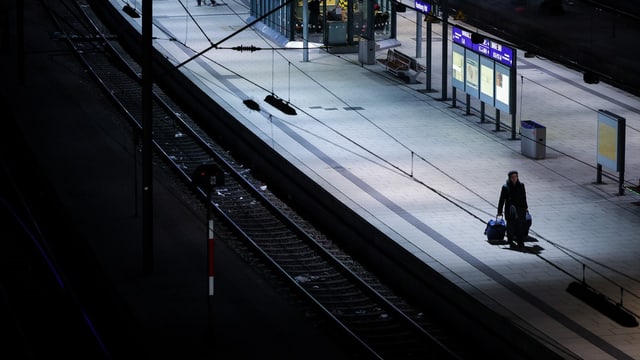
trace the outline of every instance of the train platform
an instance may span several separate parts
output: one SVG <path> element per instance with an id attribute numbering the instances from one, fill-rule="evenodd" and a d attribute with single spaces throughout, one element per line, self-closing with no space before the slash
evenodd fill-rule
<path id="1" fill-rule="evenodd" d="M 621 325 L 567 291 L 571 283 L 585 281 L 596 291 L 636 315 L 640 314 L 640 276 L 638 235 L 640 211 L 638 195 L 627 189 L 621 196 L 617 173 L 605 172 L 604 180 L 597 182 L 597 113 L 601 108 L 626 118 L 626 185 L 636 185 L 640 174 L 640 162 L 634 157 L 640 146 L 640 99 L 608 85 L 584 83 L 582 74 L 542 58 L 518 57 L 518 99 L 516 119 L 519 134 L 521 121 L 532 120 L 546 129 L 546 141 L 541 159 L 525 155 L 520 134 L 513 139 L 510 119 L 503 115 L 501 128 L 496 132 L 494 121 L 480 118 L 477 111 L 467 111 L 466 105 L 441 98 L 441 42 L 451 40 L 433 23 L 432 88 L 427 87 L 423 73 L 410 85 L 387 73 L 381 64 L 366 65 L 359 62 L 359 54 L 334 54 L 318 49 L 309 49 L 307 62 L 302 49 L 280 47 L 261 32 L 243 28 L 250 14 L 245 3 L 220 0 L 216 6 L 196 6 L 194 0 L 183 7 L 177 3 L 161 2 L 154 3 L 154 45 L 215 100 L 237 114 L 237 119 L 326 189 L 405 248 L 490 307 L 539 338 L 583 359 L 640 358 L 640 327 Z M 483 233 L 487 221 L 496 215 L 499 190 L 511 169 L 517 170 L 527 189 L 529 208 L 534 220 L 529 239 L 523 248 L 488 242 Z M 400 15 L 397 50 L 416 55 L 416 14 L 409 11 Z M 298 115 L 287 115 L 261 100 L 271 93 L 294 106 Z M 258 102 L 261 111 L 250 110 L 243 102 L 248 99 Z M 238 46 L 254 46 L 263 50 L 252 52 L 231 50 Z M 387 56 L 383 48 L 375 53 L 377 59 Z M 424 43 L 418 61 L 424 60 Z M 139 20 L 131 19 L 133 26 L 139 26 Z M 471 109 L 480 108 L 471 101 Z"/>
<path id="2" fill-rule="evenodd" d="M 640 98 L 605 84 L 585 84 L 581 74 L 543 58 L 526 58 L 519 52 L 517 122 L 531 119 L 546 129 L 544 156 L 535 159 L 523 154 L 521 135 L 512 138 L 511 120 L 503 114 L 498 132 L 492 116 L 482 119 L 476 110 L 468 111 L 460 95 L 454 108 L 450 97 L 442 98 L 441 41 L 451 41 L 438 24 L 433 24 L 432 80 L 430 88 L 423 73 L 410 85 L 387 72 L 381 64 L 364 65 L 356 54 L 333 54 L 317 48 L 309 50 L 307 62 L 298 43 L 285 49 L 254 29 L 243 29 L 250 14 L 245 1 L 218 1 L 216 6 L 197 6 L 195 0 L 183 2 L 154 1 L 154 46 L 216 101 L 235 114 L 238 120 L 326 189 L 413 254 L 492 309 L 572 359 L 640 359 L 640 327 L 623 325 L 566 291 L 571 283 L 583 281 L 610 300 L 620 304 L 636 318 L 640 313 L 640 245 L 637 240 L 640 227 L 640 196 L 627 189 L 621 196 L 617 174 L 605 171 L 602 181 L 597 182 L 597 113 L 602 108 L 627 119 L 625 178 L 629 186 L 638 185 L 640 162 L 634 156 L 640 148 Z M 483 233 L 488 220 L 495 217 L 500 187 L 514 168 L 526 186 L 533 223 L 528 240 L 522 248 L 488 241 Z M 176 297 L 182 286 L 177 277 L 161 272 L 153 279 L 130 278 L 121 291 L 134 294 L 138 286 L 161 297 Z M 409 11 L 400 15 L 397 50 L 416 56 L 416 14 Z M 295 106 L 298 115 L 286 115 L 261 100 L 271 93 Z M 113 266 L 117 279 L 125 279 L 135 266 L 132 257 L 123 256 L 126 266 Z M 184 272 L 193 272 L 187 261 L 164 257 L 159 261 L 182 264 Z M 161 278 L 169 278 L 173 289 L 152 287 Z M 252 45 L 264 50 L 239 52 L 231 48 Z M 262 110 L 256 112 L 245 105 L 244 100 L 255 100 Z M 175 206 L 167 192 L 162 192 L 163 206 Z M 163 229 L 167 238 L 180 238 L 170 230 L 171 220 Z M 104 233 L 113 231 L 112 224 L 96 223 Z M 190 243 L 182 242 L 192 256 L 199 250 Z M 123 13 L 135 28 L 142 22 Z M 101 250 L 114 257 L 113 244 Z M 375 52 L 378 59 L 386 56 L 386 48 Z M 148 316 L 162 312 L 159 302 Z M 424 43 L 417 59 L 422 62 L 426 48 Z M 117 10 L 126 2 L 111 0 Z M 140 312 L 149 303 L 137 303 Z M 471 110 L 480 106 L 471 100 Z"/>

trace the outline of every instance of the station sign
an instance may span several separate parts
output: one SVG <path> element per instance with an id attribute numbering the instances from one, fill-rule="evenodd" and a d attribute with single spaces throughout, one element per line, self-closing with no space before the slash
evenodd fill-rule
<path id="1" fill-rule="evenodd" d="M 415 10 L 419 11 L 423 13 L 427 14 L 431 12 L 431 4 L 423 2 L 424 1 L 415 0 L 414 5 Z"/>
<path id="2" fill-rule="evenodd" d="M 452 29 L 452 41 L 482 55 L 490 58 L 510 67 L 513 66 L 514 58 L 514 49 L 497 42 L 492 41 L 488 39 L 483 39 L 482 43 L 474 44 L 472 40 L 472 33 L 470 32 L 454 26 Z"/>
<path id="3" fill-rule="evenodd" d="M 485 103 L 493 106 L 497 109 L 515 115 L 516 63 L 516 50 L 497 42 L 485 38 L 473 39 L 475 33 L 453 26 L 452 31 L 452 83 L 453 87 L 461 90 Z"/>

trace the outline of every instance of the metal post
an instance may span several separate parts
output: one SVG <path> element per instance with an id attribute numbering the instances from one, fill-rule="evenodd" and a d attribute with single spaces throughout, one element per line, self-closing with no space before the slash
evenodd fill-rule
<path id="1" fill-rule="evenodd" d="M 431 93 L 432 89 L 432 22 L 427 20 L 426 29 L 426 52 L 425 56 L 426 60 L 425 67 L 426 65 L 426 91 Z"/>
<path id="2" fill-rule="evenodd" d="M 208 287 L 207 301 L 208 323 L 211 334 L 213 334 L 214 326 L 214 278 L 215 274 L 214 257 L 214 240 L 215 236 L 214 221 L 214 213 L 212 195 L 215 187 L 224 185 L 224 173 L 216 164 L 202 164 L 197 167 L 192 174 L 192 183 L 195 188 L 199 188 L 206 196 L 206 209 L 207 215 L 206 219 L 207 235 L 206 252 Z"/>
<path id="3" fill-rule="evenodd" d="M 139 141 L 139 134 L 134 128 L 133 141 L 133 164 L 134 186 L 134 213 L 137 218 L 138 214 L 139 206 L 138 189 L 138 165 L 137 167 L 138 161 L 137 156 L 138 150 L 137 152 Z"/>
<path id="4" fill-rule="evenodd" d="M 24 28 L 25 24 L 24 19 L 24 1 L 16 0 L 17 34 L 17 43 L 18 65 L 18 71 L 20 83 L 24 85 L 25 79 L 25 39 Z"/>
<path id="5" fill-rule="evenodd" d="M 391 21 L 390 32 L 390 38 L 395 39 L 397 39 L 397 13 L 396 8 L 395 6 L 391 6 L 391 19 L 394 19 Z M 373 13 L 373 10 L 371 10 L 371 13 Z M 373 20 L 372 18 L 372 22 L 374 22 Z M 369 7 L 372 8 L 372 6 Z"/>
<path id="6" fill-rule="evenodd" d="M 420 58 L 421 57 L 422 49 L 422 12 L 416 10 L 416 58 Z"/>
<path id="7" fill-rule="evenodd" d="M 309 25 L 308 12 L 308 0 L 303 0 L 303 62 L 308 62 L 309 60 L 308 37 L 308 29 Z"/>
<path id="8" fill-rule="evenodd" d="M 442 99 L 444 102 L 447 98 L 447 89 L 448 85 L 447 80 L 448 72 L 447 74 L 448 62 L 448 31 L 449 33 L 448 24 L 448 16 L 449 6 L 447 0 L 442 0 L 441 6 L 442 10 L 442 35 L 443 39 L 442 44 L 442 94 Z"/>
<path id="9" fill-rule="evenodd" d="M 143 56 L 142 69 L 142 109 L 143 131 L 143 156 L 142 163 L 143 169 L 142 173 L 143 177 L 142 181 L 143 191 L 143 266 L 144 272 L 148 274 L 152 273 L 154 269 L 153 218 L 153 193 L 152 162 L 152 71 L 152 0 L 143 0 L 142 25 L 142 52 Z"/>
<path id="10" fill-rule="evenodd" d="M 209 188 L 207 199 L 208 199 L 207 210 L 207 225 L 208 229 L 207 250 L 208 287 L 208 319 L 209 329 L 213 332 L 214 324 L 213 318 L 214 300 L 214 235 L 214 225 L 213 212 L 211 208 L 212 204 L 211 197 L 212 188 Z"/>
<path id="11" fill-rule="evenodd" d="M 410 176 L 413 177 L 414 161 L 414 153 L 415 152 L 411 151 L 411 172 Z"/>
<path id="12" fill-rule="evenodd" d="M 618 160 L 619 182 L 619 194 L 620 196 L 624 195 L 625 190 L 624 187 L 625 162 L 626 152 L 625 148 L 626 140 L 626 119 L 618 117 L 618 154 Z"/>
<path id="13" fill-rule="evenodd" d="M 513 48 L 513 62 L 510 68 L 510 77 L 509 81 L 510 95 L 509 94 L 510 100 L 511 126 L 511 140 L 517 140 L 516 131 L 517 114 L 518 110 L 517 91 L 517 50 Z"/>
<path id="14" fill-rule="evenodd" d="M 601 164 L 597 164 L 597 172 L 596 183 L 598 184 L 602 184 L 602 166 Z"/>
<path id="15" fill-rule="evenodd" d="M 452 108 L 456 108 L 457 106 L 457 92 L 455 86 L 452 90 Z"/>

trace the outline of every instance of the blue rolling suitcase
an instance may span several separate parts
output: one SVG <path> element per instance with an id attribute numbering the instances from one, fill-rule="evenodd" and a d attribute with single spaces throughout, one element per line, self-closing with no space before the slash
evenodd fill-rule
<path id="1" fill-rule="evenodd" d="M 506 231 L 506 224 L 505 220 L 501 217 L 497 217 L 488 221 L 485 229 L 484 233 L 487 237 L 487 240 L 492 241 L 503 241 Z"/>

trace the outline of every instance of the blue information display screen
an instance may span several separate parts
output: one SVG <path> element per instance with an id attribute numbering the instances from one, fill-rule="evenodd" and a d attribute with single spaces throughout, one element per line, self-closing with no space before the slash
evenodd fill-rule
<path id="1" fill-rule="evenodd" d="M 426 14 L 431 12 L 431 5 L 418 0 L 415 0 L 414 5 L 415 9 Z"/>
<path id="2" fill-rule="evenodd" d="M 482 55 L 490 58 L 510 67 L 513 66 L 513 60 L 514 53 L 513 49 L 496 42 L 486 39 L 485 38 L 481 44 L 474 44 L 471 39 L 472 33 L 457 27 L 452 27 L 452 39 L 454 43 L 457 43 Z"/>
<path id="3" fill-rule="evenodd" d="M 472 32 L 453 26 L 452 31 L 452 84 L 454 88 L 461 89 L 469 95 L 478 98 L 485 103 L 492 105 L 497 109 L 511 114 L 515 112 L 514 102 L 515 96 L 516 50 L 500 43 L 483 38 L 481 43 L 474 44 L 472 40 Z"/>

